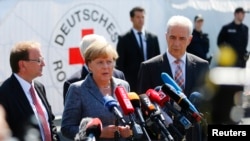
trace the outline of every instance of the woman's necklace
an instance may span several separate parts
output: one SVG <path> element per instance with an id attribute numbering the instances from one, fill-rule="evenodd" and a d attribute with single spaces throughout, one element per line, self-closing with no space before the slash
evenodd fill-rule
<path id="1" fill-rule="evenodd" d="M 107 86 L 103 87 L 100 88 L 101 93 L 105 96 L 106 95 L 110 95 L 111 93 L 111 88 L 110 90 L 111 87 L 110 82 Z"/>
<path id="2" fill-rule="evenodd" d="M 110 83 L 109 85 L 101 88 L 102 89 L 109 89 L 110 87 Z"/>

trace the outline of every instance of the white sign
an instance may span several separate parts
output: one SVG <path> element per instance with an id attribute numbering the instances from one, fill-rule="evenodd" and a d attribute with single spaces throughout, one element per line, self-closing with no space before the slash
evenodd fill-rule
<path id="1" fill-rule="evenodd" d="M 10 50 L 16 42 L 24 40 L 34 40 L 39 41 L 42 45 L 42 51 L 45 58 L 44 76 L 37 78 L 46 86 L 47 96 L 55 115 L 61 115 L 63 110 L 63 84 L 66 79 L 75 72 L 80 69 L 82 65 L 77 56 L 77 51 L 81 38 L 88 33 L 94 33 L 102 35 L 115 47 L 118 39 L 118 35 L 124 33 L 130 29 L 132 25 L 130 21 L 129 12 L 134 6 L 140 6 L 144 7 L 146 11 L 145 28 L 158 36 L 162 53 L 167 49 L 165 38 L 166 24 L 169 17 L 176 15 L 185 15 L 193 21 L 194 16 L 201 13 L 205 19 L 205 23 L 203 31 L 209 34 L 210 42 L 210 54 L 216 53 L 217 49 L 216 42 L 217 36 L 222 25 L 233 21 L 233 11 L 238 6 L 242 6 L 246 9 L 250 9 L 250 0 L 230 0 L 226 1 L 210 0 L 177 0 L 173 1 L 163 0 L 139 0 L 135 1 L 131 0 L 47 0 L 40 1 L 28 0 L 2 0 L 0 3 L 0 50 L 1 54 L 0 59 L 0 83 L 11 75 L 11 71 L 9 63 L 9 58 Z M 250 16 L 246 13 L 245 23 L 250 27 Z"/>

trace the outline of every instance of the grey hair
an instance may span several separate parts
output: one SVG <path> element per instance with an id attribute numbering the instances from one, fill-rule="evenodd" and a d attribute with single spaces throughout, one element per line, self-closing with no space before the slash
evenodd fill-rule
<path id="1" fill-rule="evenodd" d="M 96 41 L 106 42 L 106 40 L 103 36 L 96 34 L 88 34 L 90 35 L 85 35 L 82 39 L 80 43 L 80 49 L 82 57 L 84 57 L 84 53 L 87 48 Z"/>
<path id="2" fill-rule="evenodd" d="M 166 32 L 168 33 L 170 27 L 173 26 L 177 25 L 186 26 L 188 28 L 189 34 L 190 35 L 192 35 L 193 28 L 193 24 L 191 20 L 188 18 L 184 16 L 178 15 L 174 16 L 173 16 L 168 20 L 166 28 L 167 31 Z"/>

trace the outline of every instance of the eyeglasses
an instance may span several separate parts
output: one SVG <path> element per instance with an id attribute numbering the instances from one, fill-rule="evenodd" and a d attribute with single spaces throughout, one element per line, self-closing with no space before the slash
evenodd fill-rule
<path id="1" fill-rule="evenodd" d="M 43 61 L 44 63 L 44 57 L 40 57 L 37 59 L 28 59 L 24 61 L 28 61 L 37 62 L 40 66 L 42 63 Z"/>

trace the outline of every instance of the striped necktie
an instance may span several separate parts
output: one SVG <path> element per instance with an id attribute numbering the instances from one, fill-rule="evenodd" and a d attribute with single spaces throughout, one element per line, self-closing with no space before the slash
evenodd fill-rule
<path id="1" fill-rule="evenodd" d="M 182 89 L 183 91 L 184 89 L 184 77 L 181 67 L 181 60 L 175 60 L 176 67 L 175 71 L 175 75 L 174 78 L 176 82 Z"/>

